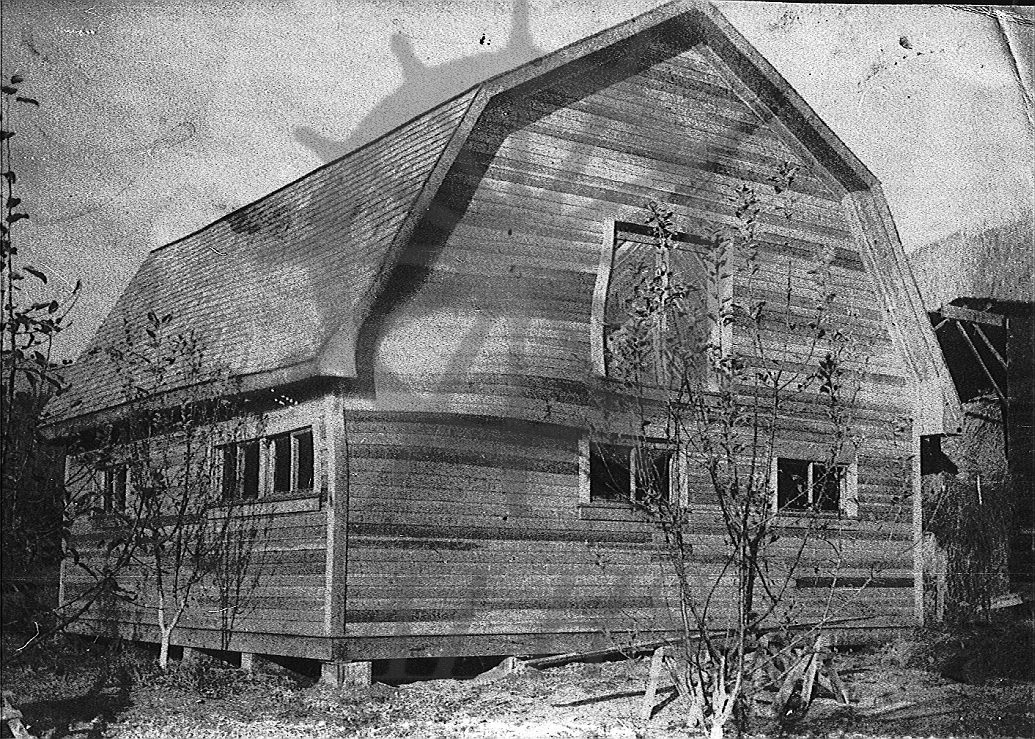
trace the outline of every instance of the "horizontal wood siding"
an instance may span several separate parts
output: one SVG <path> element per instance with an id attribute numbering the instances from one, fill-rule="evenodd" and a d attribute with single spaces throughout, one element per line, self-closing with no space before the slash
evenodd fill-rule
<path id="1" fill-rule="evenodd" d="M 230 531 L 243 532 L 229 539 L 242 553 L 230 552 L 225 561 L 231 562 L 236 573 L 219 585 L 209 577 L 192 590 L 190 604 L 181 621 L 182 632 L 174 635 L 173 644 L 212 647 L 212 639 L 251 640 L 246 643 L 277 643 L 280 654 L 293 654 L 302 649 L 284 648 L 284 637 L 325 637 L 327 536 L 328 450 L 322 399 L 282 400 L 290 405 L 271 409 L 245 422 L 234 422 L 236 439 L 259 438 L 311 426 L 314 440 L 314 489 L 275 497 L 263 491 L 257 500 L 233 505 Z M 116 580 L 131 598 L 103 597 L 86 614 L 83 626 L 98 632 L 153 634 L 157 622 L 153 567 L 145 556 L 115 573 Z M 73 529 L 71 543 L 81 564 L 69 559 L 63 566 L 63 595 L 65 602 L 73 601 L 92 588 L 96 580 L 89 570 L 99 573 L 104 565 L 109 544 L 118 539 L 123 528 L 111 514 L 82 518 Z M 169 457 L 175 459 L 178 447 L 172 442 Z M 69 479 L 82 479 L 72 468 Z"/>
<path id="2" fill-rule="evenodd" d="M 547 634 L 568 631 L 596 632 L 613 622 L 617 608 L 641 613 L 652 612 L 660 595 L 657 568 L 648 566 L 642 550 L 652 539 L 648 527 L 635 524 L 614 529 L 605 522 L 578 521 L 578 439 L 570 429 L 519 427 L 504 420 L 347 413 L 351 476 L 350 535 L 346 637 L 359 638 L 410 635 L 454 635 Z M 616 547 L 598 567 L 593 558 L 599 547 Z"/>
<path id="3" fill-rule="evenodd" d="M 346 431 L 350 457 L 349 553 L 345 637 L 356 642 L 349 653 L 360 659 L 369 640 L 399 637 L 397 653 L 390 640 L 379 644 L 376 656 L 417 656 L 411 641 L 418 637 L 462 639 L 466 649 L 491 653 L 501 637 L 517 635 L 559 648 L 590 644 L 601 632 L 660 632 L 674 628 L 676 588 L 657 529 L 627 505 L 580 503 L 579 431 L 480 417 L 347 411 Z M 783 517 L 768 558 L 773 573 L 792 572 L 792 594 L 784 613 L 797 621 L 866 618 L 869 624 L 905 623 L 912 611 L 911 546 L 908 516 L 901 521 L 902 503 L 874 499 L 858 519 Z M 695 577 L 703 584 L 719 581 L 726 555 L 721 519 L 703 483 L 695 486 Z M 882 475 L 891 457 L 861 459 L 859 476 L 868 480 Z M 717 624 L 732 601 L 731 585 L 721 581 L 716 598 Z M 433 645 L 419 654 L 435 654 Z"/>
<path id="4" fill-rule="evenodd" d="M 692 248 L 703 248 L 716 230 L 737 224 L 733 197 L 744 183 L 762 189 L 784 161 L 801 167 L 790 192 L 792 217 L 762 215 L 758 274 L 734 287 L 739 301 L 765 300 L 770 308 L 760 336 L 768 358 L 807 373 L 819 362 L 801 333 L 827 290 L 836 294 L 832 315 L 854 343 L 843 365 L 857 397 L 847 423 L 860 441 L 858 518 L 819 520 L 819 530 L 788 516 L 772 552 L 774 571 L 787 570 L 801 547 L 809 579 L 794 584 L 793 619 L 873 617 L 872 624 L 908 623 L 911 616 L 910 451 L 911 382 L 838 193 L 766 115 L 751 110 L 700 49 L 678 54 L 653 46 L 638 71 L 607 64 L 489 105 L 387 288 L 393 297 L 381 306 L 373 356 L 374 400 L 345 412 L 350 468 L 349 552 L 345 634 L 361 657 L 366 644 L 378 655 L 436 654 L 435 638 L 464 644 L 466 652 L 489 652 L 508 640 L 560 649 L 591 645 L 603 633 L 671 629 L 674 592 L 654 527 L 626 507 L 580 503 L 579 437 L 607 426 L 601 400 L 609 391 L 607 381 L 592 377 L 591 313 L 605 231 L 612 220 L 643 222 L 648 200 L 668 203 Z M 831 427 L 821 394 L 787 393 L 778 416 L 778 454 L 789 456 L 827 444 Z M 724 535 L 705 474 L 693 473 L 690 482 L 697 534 L 698 577 L 705 583 L 720 577 Z M 830 261 L 824 286 L 810 273 L 824 252 Z M 733 600 L 724 580 L 717 598 L 720 614 Z M 742 325 L 733 332 L 743 350 L 751 345 Z"/>
<path id="5" fill-rule="evenodd" d="M 643 50 L 644 64 L 630 75 L 628 66 L 609 62 L 541 89 L 491 104 L 481 116 L 429 215 L 404 254 L 373 358 L 378 407 L 498 415 L 552 423 L 585 424 L 592 351 L 590 321 L 601 248 L 611 219 L 643 222 L 650 199 L 669 204 L 694 247 L 701 249 L 718 229 L 736 225 L 734 194 L 744 184 L 771 192 L 767 182 L 785 161 L 801 168 L 789 193 L 791 217 L 765 212 L 760 223 L 760 271 L 735 287 L 738 301 L 767 301 L 769 316 L 763 327 L 768 357 L 813 363 L 802 328 L 814 316 L 821 290 L 811 272 L 825 250 L 831 259 L 824 289 L 836 294 L 831 315 L 850 334 L 856 347 L 843 364 L 857 376 L 859 403 L 879 404 L 894 417 L 911 411 L 912 393 L 899 349 L 892 341 L 873 280 L 866 273 L 859 240 L 829 179 L 791 143 L 769 114 L 755 111 L 742 101 L 704 50 L 694 49 L 677 54 L 657 42 Z M 743 349 L 750 337 L 735 331 Z"/>

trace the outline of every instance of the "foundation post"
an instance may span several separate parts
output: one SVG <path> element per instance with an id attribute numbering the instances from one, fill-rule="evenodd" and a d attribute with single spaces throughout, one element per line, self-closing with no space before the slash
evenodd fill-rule
<path id="1" fill-rule="evenodd" d="M 195 664 L 201 661 L 203 653 L 201 650 L 194 648 L 184 646 L 180 663 L 187 664 Z"/>

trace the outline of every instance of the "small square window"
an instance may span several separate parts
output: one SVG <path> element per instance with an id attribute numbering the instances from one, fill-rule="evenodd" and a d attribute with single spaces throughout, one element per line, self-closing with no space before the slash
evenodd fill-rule
<path id="1" fill-rule="evenodd" d="M 780 457 L 776 461 L 776 496 L 777 508 L 781 510 L 813 510 L 835 512 L 841 510 L 845 502 L 848 473 L 848 465 L 830 465 L 815 461 Z"/>

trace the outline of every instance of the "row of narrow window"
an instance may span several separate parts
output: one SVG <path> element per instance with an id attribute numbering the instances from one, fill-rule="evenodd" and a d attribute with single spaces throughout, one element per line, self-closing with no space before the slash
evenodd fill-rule
<path id="1" fill-rule="evenodd" d="M 270 437 L 263 440 L 258 439 L 235 443 L 222 447 L 222 493 L 225 500 L 239 499 L 249 500 L 258 498 L 260 493 L 263 456 L 260 451 L 263 443 L 271 450 L 268 488 L 275 494 L 312 490 L 314 477 L 314 448 L 311 428 Z"/>
<path id="2" fill-rule="evenodd" d="M 310 491 L 314 481 L 314 452 L 312 430 L 308 428 L 259 439 L 248 440 L 219 447 L 222 468 L 221 493 L 224 500 L 254 500 L 260 497 L 264 471 L 267 479 L 266 488 L 274 495 Z M 125 464 L 116 464 L 102 470 L 100 507 L 107 513 L 124 512 L 127 507 L 129 493 L 132 489 L 130 467 Z M 261 454 L 264 444 L 269 453 L 265 455 Z M 268 469 L 261 469 L 265 460 Z"/>

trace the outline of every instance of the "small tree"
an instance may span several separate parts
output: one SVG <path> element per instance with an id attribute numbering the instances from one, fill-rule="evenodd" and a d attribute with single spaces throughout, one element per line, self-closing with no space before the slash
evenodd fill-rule
<path id="1" fill-rule="evenodd" d="M 38 101 L 19 92 L 24 79 L 14 74 L 3 81 L 0 141 L 0 174 L 3 180 L 3 219 L 0 227 L 0 405 L 3 437 L 0 441 L 3 501 L 4 576 L 55 566 L 60 561 L 64 525 L 61 480 L 61 452 L 45 446 L 37 434 L 41 412 L 48 399 L 65 389 L 52 354 L 54 339 L 64 328 L 79 292 L 79 284 L 59 299 L 54 296 L 45 270 L 28 262 L 24 245 L 19 245 L 15 237 L 20 227 L 29 218 L 16 191 L 17 181 L 11 145 L 15 135 L 11 122 L 16 107 L 38 107 Z M 34 612 L 29 614 L 34 619 L 41 614 Z"/>
<path id="2" fill-rule="evenodd" d="M 110 583 L 109 599 L 149 610 L 155 619 L 160 641 L 159 665 L 166 668 L 173 633 L 188 613 L 213 618 L 220 626 L 225 647 L 236 619 L 247 606 L 248 594 L 258 586 L 260 574 L 252 546 L 262 537 L 264 517 L 246 512 L 234 481 L 225 481 L 220 447 L 238 441 L 244 426 L 258 428 L 262 418 L 246 409 L 237 383 L 211 368 L 199 338 L 193 331 L 173 332 L 171 315 L 160 316 L 149 312 L 139 339 L 128 323 L 122 345 L 103 349 L 120 375 L 130 405 L 125 419 L 107 429 L 101 443 L 81 459 L 95 472 L 95 512 L 110 519 L 111 538 L 105 542 L 101 567 L 93 571 Z M 96 558 L 82 556 L 81 561 L 96 567 Z"/>
<path id="3" fill-rule="evenodd" d="M 795 274 L 788 262 L 782 299 L 770 305 L 760 284 L 773 281 L 772 271 L 761 267 L 759 229 L 763 216 L 791 217 L 789 195 L 796 168 L 785 164 L 770 178 L 766 190 L 744 184 L 734 196 L 735 225 L 718 230 L 703 249 L 688 255 L 670 211 L 658 203 L 649 204 L 648 221 L 654 246 L 631 265 L 622 320 L 605 328 L 607 372 L 625 386 L 619 408 L 634 439 L 631 460 L 618 474 L 631 470 L 634 504 L 654 522 L 664 543 L 661 558 L 676 584 L 680 665 L 674 677 L 681 693 L 689 697 L 689 722 L 719 738 L 734 714 L 745 718 L 754 678 L 767 674 L 780 650 L 771 648 L 765 629 L 791 621 L 794 576 L 808 557 L 815 564 L 815 542 L 825 542 L 832 553 L 823 565 L 835 572 L 842 558 L 837 532 L 843 502 L 833 495 L 849 471 L 843 460 L 855 456 L 865 440 L 851 429 L 860 381 L 845 366 L 864 355 L 864 345 L 850 330 L 852 314 L 839 306 L 830 278 L 833 250 L 819 252 L 808 275 Z M 823 414 L 813 421 L 826 435 L 822 451 L 797 480 L 777 479 L 778 439 L 788 420 L 800 414 L 802 403 Z M 691 499 L 669 498 L 672 451 L 684 457 Z M 717 523 L 725 539 L 724 551 L 704 551 L 698 541 L 701 528 Z M 831 597 L 818 615 L 821 622 L 835 614 L 837 605 Z M 792 510 L 777 510 L 777 496 L 789 497 Z M 704 576 L 702 566 L 717 561 L 718 575 Z M 784 536 L 787 524 L 794 523 L 797 540 Z M 824 509 L 838 515 L 815 516 Z"/>

